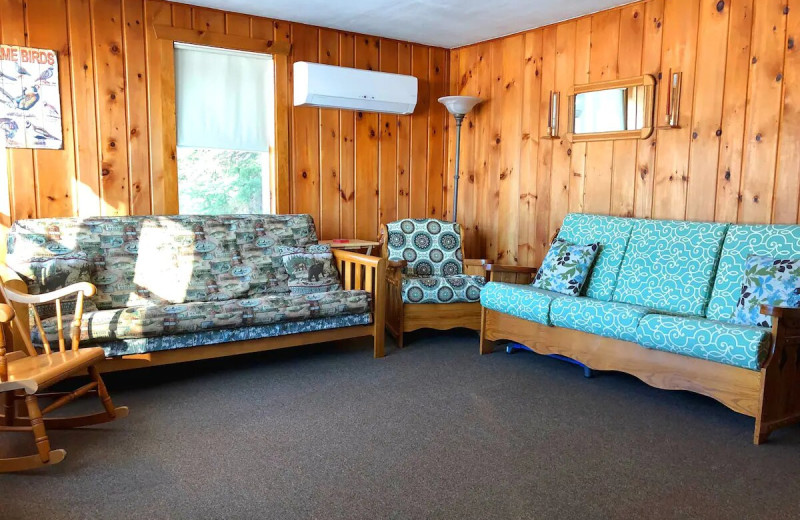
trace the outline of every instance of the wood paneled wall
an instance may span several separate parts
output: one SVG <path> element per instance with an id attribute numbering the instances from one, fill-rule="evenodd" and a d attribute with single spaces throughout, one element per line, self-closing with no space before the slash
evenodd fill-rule
<path id="1" fill-rule="evenodd" d="M 478 96 L 487 100 L 466 118 L 463 129 L 458 219 L 467 227 L 468 255 L 496 258 L 505 263 L 539 264 L 550 238 L 568 211 L 643 217 L 755 223 L 797 223 L 800 172 L 800 0 L 647 0 L 574 20 L 450 51 L 450 92 Z M 567 127 L 567 93 L 571 85 L 648 74 L 666 78 L 670 69 L 683 72 L 680 129 L 660 128 L 648 140 L 626 140 L 572 144 L 564 139 L 544 139 L 550 91 L 562 92 L 560 127 L 563 133 Z M 664 124 L 667 89 L 657 88 L 657 124 Z M 452 166 L 454 135 L 450 134 L 449 158 Z"/>
<path id="2" fill-rule="evenodd" d="M 289 60 L 311 61 L 415 75 L 419 78 L 420 101 L 413 116 L 394 116 L 308 108 L 291 108 L 285 125 L 290 147 L 288 193 L 290 211 L 313 214 L 322 237 L 353 236 L 368 239 L 375 238 L 380 222 L 403 217 L 440 216 L 442 212 L 447 114 L 436 98 L 447 93 L 449 51 L 426 46 L 154 0 L 0 0 L 0 42 L 56 49 L 59 54 L 64 140 L 63 151 L 9 150 L 7 166 L 9 181 L 8 196 L 0 189 L 3 226 L 18 218 L 165 213 L 165 178 L 151 165 L 160 163 L 162 153 L 175 153 L 163 147 L 158 109 L 160 67 L 153 59 L 152 25 L 162 24 L 241 36 L 292 42 L 293 54 Z M 291 67 L 287 75 L 291 94 Z"/>

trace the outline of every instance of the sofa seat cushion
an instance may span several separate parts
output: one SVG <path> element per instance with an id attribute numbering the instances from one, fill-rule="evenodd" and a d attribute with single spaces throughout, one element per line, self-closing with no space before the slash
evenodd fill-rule
<path id="1" fill-rule="evenodd" d="M 569 242 L 585 244 L 592 243 L 599 243 L 599 249 L 590 276 L 584 285 L 583 292 L 588 297 L 606 301 L 611 300 L 617 281 L 619 271 L 631 233 L 635 219 L 591 214 L 572 213 L 566 216 L 557 237 Z"/>
<path id="2" fill-rule="evenodd" d="M 550 318 L 553 325 L 626 341 L 636 342 L 636 332 L 640 319 L 653 311 L 645 307 L 615 302 L 609 302 L 583 297 L 577 298 L 558 298 L 552 302 L 550 312 Z"/>
<path id="3" fill-rule="evenodd" d="M 718 258 L 728 224 L 675 221 L 637 221 L 634 225 L 613 296 L 614 301 L 639 305 L 670 313 L 693 316 L 704 316 L 710 295 Z"/>
<path id="4" fill-rule="evenodd" d="M 404 303 L 470 303 L 479 301 L 481 292 L 486 283 L 483 276 L 476 276 L 461 274 L 448 276 L 422 276 L 402 275 L 402 298 Z"/>
<path id="5" fill-rule="evenodd" d="M 637 342 L 644 347 L 713 361 L 758 371 L 766 356 L 770 345 L 771 333 L 767 328 L 731 324 L 704 318 L 649 314 L 640 320 L 636 336 Z"/>
<path id="6" fill-rule="evenodd" d="M 546 325 L 551 325 L 550 316 L 550 308 L 553 301 L 560 298 L 574 298 L 555 292 L 537 288 L 532 286 L 498 282 L 489 282 L 481 292 L 480 299 L 482 307 Z"/>
<path id="7" fill-rule="evenodd" d="M 371 297 L 367 291 L 333 291 L 333 292 L 298 295 L 266 295 L 259 298 L 231 300 L 215 302 L 198 302 L 179 304 L 144 306 L 96 311 L 84 313 L 81 331 L 81 341 L 94 342 L 178 334 L 210 330 L 242 327 L 369 312 Z M 55 317 L 43 321 L 43 327 L 51 344 L 57 340 L 57 323 Z M 41 344 L 35 327 L 32 335 L 34 343 Z M 73 317 L 67 316 L 64 321 L 67 329 Z"/>
<path id="8" fill-rule="evenodd" d="M 107 357 L 111 357 L 135 354 L 139 354 L 239 341 L 243 341 L 349 327 L 368 325 L 373 322 L 371 313 L 362 313 L 284 322 L 235 328 L 206 330 L 196 332 L 163 336 L 123 339 L 99 343 L 104 350 Z"/>
<path id="9" fill-rule="evenodd" d="M 745 273 L 745 264 L 749 256 L 756 255 L 782 259 L 791 258 L 800 258 L 800 226 L 794 225 L 731 225 L 726 235 L 722 250 L 712 293 L 706 316 L 712 320 L 730 321 L 740 296 Z M 766 323 L 771 321 L 764 316 Z"/>

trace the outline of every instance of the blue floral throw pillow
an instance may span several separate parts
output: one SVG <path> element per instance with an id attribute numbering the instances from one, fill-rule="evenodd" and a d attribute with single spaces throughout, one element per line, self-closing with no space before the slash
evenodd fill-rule
<path id="1" fill-rule="evenodd" d="M 599 244 L 580 245 L 572 244 L 562 239 L 556 239 L 551 246 L 543 261 L 542 265 L 538 271 L 532 283 L 533 287 L 569 295 L 578 296 L 588 276 L 599 249 Z"/>
<path id="2" fill-rule="evenodd" d="M 747 258 L 745 265 L 745 272 L 740 297 L 732 317 L 732 322 L 738 324 L 771 327 L 772 323 L 771 317 L 760 313 L 760 308 L 762 304 L 774 306 L 789 307 L 800 307 L 800 259 L 776 259 L 769 257 L 752 255 Z"/>

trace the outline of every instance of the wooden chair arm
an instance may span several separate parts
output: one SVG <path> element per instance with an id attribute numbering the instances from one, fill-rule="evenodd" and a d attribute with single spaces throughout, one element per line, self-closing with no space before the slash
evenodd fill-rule
<path id="1" fill-rule="evenodd" d="M 407 267 L 407 261 L 403 260 L 398 261 L 392 260 L 387 260 L 387 268 L 390 269 L 403 269 Z"/>
<path id="2" fill-rule="evenodd" d="M 6 286 L 4 289 L 6 296 L 10 301 L 25 304 L 39 304 L 54 301 L 76 293 L 81 293 L 86 297 L 92 297 L 96 292 L 96 288 L 93 284 L 86 282 L 79 282 L 57 290 L 47 293 L 32 295 L 20 292 L 12 288 Z"/>
<path id="3" fill-rule="evenodd" d="M 337 261 L 337 265 L 342 261 L 359 265 L 363 265 L 373 267 L 378 267 L 382 260 L 381 258 L 345 250 L 341 249 L 332 249 L 333 258 Z"/>
<path id="4" fill-rule="evenodd" d="M 488 280 L 510 283 L 525 284 L 530 283 L 538 268 L 532 267 L 511 265 L 487 264 L 485 267 L 486 276 Z"/>
<path id="5" fill-rule="evenodd" d="M 788 349 L 794 350 L 793 356 L 800 356 L 800 308 L 777 307 L 766 305 L 762 305 L 760 309 L 761 314 L 768 315 L 773 317 L 772 329 L 772 344 L 769 353 L 762 367 L 766 368 L 775 363 L 783 363 L 786 358 Z"/>
<path id="6" fill-rule="evenodd" d="M 6 287 L 12 286 L 10 287 L 23 291 L 27 289 L 27 286 L 17 272 L 5 264 L 0 264 L 0 279 Z"/>
<path id="7" fill-rule="evenodd" d="M 490 272 L 502 272 L 522 274 L 535 274 L 539 269 L 535 267 L 492 264 L 490 263 L 485 265 L 485 269 Z"/>
<path id="8" fill-rule="evenodd" d="M 487 265 L 491 265 L 491 261 L 487 259 L 464 259 L 463 261 L 465 266 L 477 266 L 484 267 Z"/>
<path id="9" fill-rule="evenodd" d="M 475 276 L 483 276 L 488 282 L 488 273 L 485 268 L 486 265 L 490 263 L 488 259 L 463 259 L 464 267 L 464 273 L 468 275 Z"/>
<path id="10" fill-rule="evenodd" d="M 761 305 L 760 310 L 761 314 L 771 316 L 777 318 L 787 318 L 793 321 L 800 320 L 800 308 L 778 307 L 767 305 Z"/>
<path id="11" fill-rule="evenodd" d="M 25 340 L 20 330 L 30 331 L 29 317 L 26 305 L 6 300 L 7 303 L 12 305 L 16 313 L 15 322 L 20 324 L 20 326 L 11 327 L 11 341 L 10 348 L 15 351 L 23 348 Z M 0 285 L 6 289 L 11 289 L 22 294 L 27 294 L 27 285 L 17 273 L 6 264 L 0 264 L 0 281 L 3 281 Z"/>
<path id="12" fill-rule="evenodd" d="M 379 298 L 383 298 L 386 273 L 386 261 L 382 258 L 344 250 L 334 249 L 332 251 L 336 267 L 339 271 L 342 285 L 345 290 L 365 290 L 373 294 L 373 306 Z"/>
<path id="13" fill-rule="evenodd" d="M 8 304 L 0 303 L 0 322 L 7 323 L 11 321 L 15 317 L 15 313 L 12 307 Z"/>

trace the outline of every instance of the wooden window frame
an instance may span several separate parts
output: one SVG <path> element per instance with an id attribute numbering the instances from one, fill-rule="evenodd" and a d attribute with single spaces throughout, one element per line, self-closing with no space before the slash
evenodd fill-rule
<path id="1" fill-rule="evenodd" d="M 647 139 L 652 135 L 654 128 L 655 89 L 656 81 L 654 76 L 648 74 L 637 77 L 599 82 L 580 85 L 576 85 L 570 90 L 568 98 L 568 128 L 567 139 L 572 142 L 587 142 L 626 139 Z M 642 129 L 577 134 L 574 132 L 575 118 L 575 99 L 578 94 L 620 88 L 634 88 L 643 86 L 644 90 L 643 108 L 644 122 Z"/>
<path id="2" fill-rule="evenodd" d="M 153 143 L 161 142 L 161 151 L 153 156 L 153 211 L 168 214 L 179 214 L 177 157 L 177 132 L 174 55 L 174 43 L 179 42 L 225 49 L 271 54 L 274 63 L 275 141 L 275 153 L 271 158 L 270 189 L 272 193 L 270 211 L 280 214 L 288 213 L 290 208 L 289 187 L 289 99 L 288 86 L 289 56 L 292 46 L 287 42 L 277 42 L 270 40 L 223 34 L 206 31 L 178 28 L 166 25 L 155 25 L 154 29 L 159 53 L 160 97 L 161 135 L 153 136 Z M 161 186 L 161 194 L 156 194 L 157 186 Z"/>

